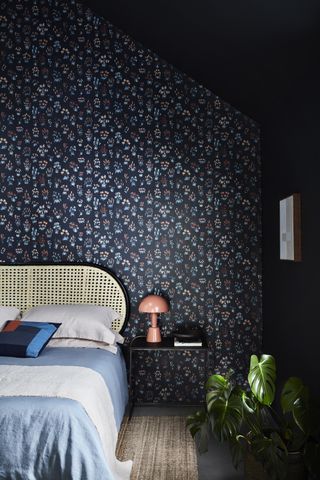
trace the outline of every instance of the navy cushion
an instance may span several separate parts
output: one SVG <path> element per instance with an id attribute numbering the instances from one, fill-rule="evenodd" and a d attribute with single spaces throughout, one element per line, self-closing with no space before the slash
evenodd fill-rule
<path id="1" fill-rule="evenodd" d="M 61 324 L 53 323 L 29 322 L 25 322 L 18 320 L 14 320 L 12 321 L 8 321 L 0 333 L 0 356 L 27 357 L 37 357 L 41 352 L 57 330 Z"/>

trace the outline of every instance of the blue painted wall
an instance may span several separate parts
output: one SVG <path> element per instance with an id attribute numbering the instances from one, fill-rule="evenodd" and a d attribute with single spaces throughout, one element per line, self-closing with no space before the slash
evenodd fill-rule
<path id="1" fill-rule="evenodd" d="M 2 3 L 1 67 L 0 246 L 0 261 L 10 263 L 51 262 L 90 262 L 108 266 L 121 278 L 129 291 L 132 313 L 127 332 L 128 338 L 146 331 L 146 321 L 137 312 L 137 301 L 156 287 L 171 298 L 171 310 L 161 324 L 166 333 L 186 322 L 202 327 L 208 336 L 216 369 L 222 373 L 232 367 L 240 380 L 246 370 L 249 354 L 259 351 L 261 341 L 260 188 L 259 129 L 254 122 L 93 13 L 75 1 L 9 0 Z M 195 355 L 177 360 L 165 358 L 154 369 L 150 358 L 144 359 L 139 374 L 140 398 L 197 399 L 203 394 L 198 359 Z M 170 374 L 170 365 L 180 372 L 178 390 L 174 373 Z M 157 381 L 157 388 L 151 387 L 153 379 Z M 168 382 L 163 382 L 163 369 Z"/>

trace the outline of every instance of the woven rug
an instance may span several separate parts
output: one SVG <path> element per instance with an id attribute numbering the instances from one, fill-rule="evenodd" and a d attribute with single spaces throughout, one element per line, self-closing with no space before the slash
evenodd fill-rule
<path id="1" fill-rule="evenodd" d="M 186 428 L 186 417 L 168 416 L 163 416 L 153 417 L 149 416 L 141 417 L 137 416 L 123 422 L 119 435 L 116 455 L 121 460 L 133 459 L 133 467 L 131 476 L 131 480 L 198 480 L 197 456 L 194 442 L 189 432 Z"/>

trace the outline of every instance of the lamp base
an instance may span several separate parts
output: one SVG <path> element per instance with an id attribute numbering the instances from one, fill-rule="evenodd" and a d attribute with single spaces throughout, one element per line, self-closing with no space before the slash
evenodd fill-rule
<path id="1" fill-rule="evenodd" d="M 160 329 L 159 327 L 149 327 L 146 339 L 147 342 L 152 343 L 159 343 L 161 342 L 161 338 Z"/>

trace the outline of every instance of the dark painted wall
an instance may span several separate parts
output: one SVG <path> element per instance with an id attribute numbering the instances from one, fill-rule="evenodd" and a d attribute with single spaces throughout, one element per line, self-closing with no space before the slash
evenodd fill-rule
<path id="1" fill-rule="evenodd" d="M 125 283 L 131 299 L 132 313 L 126 334 L 129 338 L 146 331 L 146 320 L 137 313 L 137 303 L 144 294 L 158 287 L 171 298 L 171 311 L 163 322 L 163 330 L 168 333 L 184 322 L 203 327 L 208 336 L 217 370 L 223 372 L 232 367 L 241 381 L 250 353 L 259 351 L 261 342 L 260 253 L 260 186 L 259 131 L 255 123 L 121 32 L 74 1 L 21 1 L 4 1 L 3 36 L 1 135 L 0 261 L 13 263 L 44 262 L 91 262 L 111 267 Z M 157 398 L 195 400 L 202 397 L 203 359 L 187 356 L 173 368 L 173 359 L 163 359 L 155 370 L 147 358 L 141 366 L 139 389 L 142 398 L 154 395 L 152 379 L 158 382 Z M 179 379 L 175 382 L 175 373 L 180 370 Z M 163 384 L 163 374 L 168 382 Z"/>
<path id="2" fill-rule="evenodd" d="M 320 173 L 319 139 L 320 125 L 319 60 L 320 28 L 316 36 L 314 33 L 297 38 L 294 50 L 291 44 L 283 45 L 278 54 L 279 75 L 275 77 L 268 93 L 269 107 L 264 113 L 265 119 L 262 126 L 263 184 L 263 310 L 264 314 L 263 347 L 264 351 L 274 354 L 277 358 L 279 378 L 283 379 L 290 375 L 301 376 L 316 393 L 320 394 L 320 375 L 319 282 L 320 260 L 319 244 L 320 232 L 320 199 L 319 195 Z M 302 263 L 279 261 L 279 223 L 278 200 L 294 192 L 300 192 L 302 197 Z"/>

